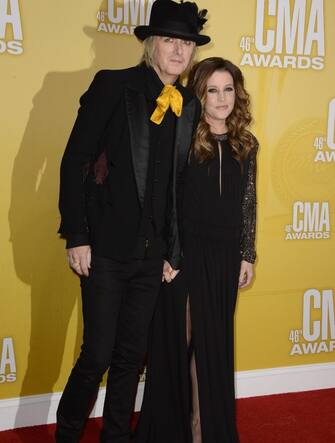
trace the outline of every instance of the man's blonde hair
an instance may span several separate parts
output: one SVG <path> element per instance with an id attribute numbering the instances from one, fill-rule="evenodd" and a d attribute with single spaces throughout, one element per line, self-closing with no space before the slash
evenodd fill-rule
<path id="1" fill-rule="evenodd" d="M 154 36 L 148 36 L 143 42 L 143 52 L 141 62 L 145 62 L 146 66 L 149 67 L 153 67 L 153 56 L 155 48 L 155 43 Z"/>

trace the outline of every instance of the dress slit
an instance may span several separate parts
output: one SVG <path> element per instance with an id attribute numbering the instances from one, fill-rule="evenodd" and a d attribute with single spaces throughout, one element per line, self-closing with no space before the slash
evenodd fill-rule
<path id="1" fill-rule="evenodd" d="M 191 431 L 193 436 L 193 441 L 195 436 L 198 443 L 201 441 L 201 421 L 200 406 L 197 373 L 196 348 L 193 346 L 192 335 L 192 331 L 191 308 L 190 297 L 188 293 L 186 300 L 186 335 L 187 339 L 189 360 L 190 382 L 191 390 L 190 388 L 191 406 L 190 417 Z M 194 432 L 191 430 L 193 426 Z"/>

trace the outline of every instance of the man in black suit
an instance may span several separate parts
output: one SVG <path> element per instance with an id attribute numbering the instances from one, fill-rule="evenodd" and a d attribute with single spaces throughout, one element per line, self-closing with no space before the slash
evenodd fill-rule
<path id="1" fill-rule="evenodd" d="M 88 90 L 81 98 L 78 115 L 62 160 L 60 194 L 61 225 L 59 231 L 66 239 L 69 264 L 81 279 L 84 327 L 83 343 L 81 353 L 65 387 L 57 412 L 56 442 L 78 442 L 86 418 L 104 373 L 109 369 L 103 416 L 102 443 L 128 443 L 130 434 L 130 422 L 137 385 L 146 350 L 148 330 L 161 280 L 164 260 L 164 274 L 168 281 L 173 278 L 179 265 L 180 251 L 177 221 L 176 191 L 179 177 L 186 163 L 191 140 L 200 114 L 200 105 L 196 98 L 178 82 L 179 76 L 189 68 L 197 45 L 207 44 L 210 38 L 199 34 L 205 21 L 206 11 L 199 11 L 195 3 L 186 2 L 179 4 L 171 0 L 158 0 L 153 4 L 149 26 L 137 26 L 134 34 L 144 42 L 143 62 L 139 65 L 125 70 L 98 72 Z"/>

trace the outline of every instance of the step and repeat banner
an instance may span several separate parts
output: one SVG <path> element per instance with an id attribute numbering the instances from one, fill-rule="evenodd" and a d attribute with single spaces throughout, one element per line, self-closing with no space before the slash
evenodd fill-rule
<path id="1" fill-rule="evenodd" d="M 251 94 L 255 122 L 252 129 L 260 142 L 258 165 L 258 199 L 257 260 L 253 285 L 240 293 L 236 321 L 236 363 L 238 371 L 331 362 L 335 359 L 334 279 L 335 167 L 335 2 L 331 0 L 199 0 L 199 6 L 209 10 L 209 20 L 204 31 L 212 37 L 212 43 L 199 51 L 198 60 L 210 56 L 224 56 L 239 65 L 245 75 L 247 88 Z M 0 137 L 1 151 L 0 174 L 1 187 L 0 200 L 0 295 L 0 399 L 61 391 L 80 348 L 82 331 L 79 280 L 67 267 L 63 240 L 57 237 L 59 217 L 57 208 L 60 160 L 78 109 L 78 100 L 98 70 L 126 67 L 139 63 L 142 49 L 133 34 L 134 26 L 148 21 L 153 0 L 90 0 L 60 0 L 56 2 L 13 0 L 0 0 Z"/>

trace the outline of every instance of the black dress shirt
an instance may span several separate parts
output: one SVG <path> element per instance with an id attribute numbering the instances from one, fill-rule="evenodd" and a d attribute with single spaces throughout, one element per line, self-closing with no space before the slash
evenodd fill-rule
<path id="1" fill-rule="evenodd" d="M 166 212 L 169 206 L 169 198 L 171 195 L 171 177 L 176 118 L 169 107 L 160 125 L 150 121 L 150 147 L 148 171 L 144 205 L 141 217 L 139 232 L 137 242 L 133 256 L 136 258 L 141 258 L 148 257 L 153 258 L 164 257 L 166 249 Z M 156 107 L 156 99 L 160 94 L 164 86 L 156 73 L 152 68 L 146 71 L 146 85 L 147 89 L 146 93 L 148 114 L 148 120 Z"/>

